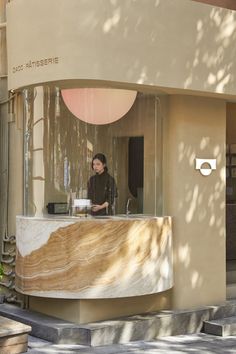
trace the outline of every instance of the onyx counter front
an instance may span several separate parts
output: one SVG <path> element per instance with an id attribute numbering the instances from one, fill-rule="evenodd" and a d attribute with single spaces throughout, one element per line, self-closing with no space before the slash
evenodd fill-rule
<path id="1" fill-rule="evenodd" d="M 24 294 L 35 296 L 66 299 L 98 299 L 126 297 L 153 294 L 170 289 L 173 285 L 172 240 L 171 217 L 137 217 L 133 218 L 115 217 L 105 219 L 57 217 L 31 217 L 17 216 L 16 225 L 16 243 L 17 247 L 16 268 L 16 290 Z"/>

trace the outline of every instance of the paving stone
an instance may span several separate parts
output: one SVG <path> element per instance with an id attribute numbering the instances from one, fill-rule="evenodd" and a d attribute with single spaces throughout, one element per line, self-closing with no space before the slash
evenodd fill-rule
<path id="1" fill-rule="evenodd" d="M 199 333 L 200 334 L 195 334 L 166 337 L 158 340 L 149 342 L 145 341 L 134 342 L 126 344 L 118 344 L 110 346 L 85 348 L 77 346 L 72 347 L 64 345 L 54 345 L 32 350 L 28 350 L 27 354 L 70 354 L 74 353 L 81 354 L 145 354 L 201 354 L 236 354 L 236 336 L 228 337 L 217 337 L 210 335 Z"/>
<path id="2" fill-rule="evenodd" d="M 32 329 L 31 335 L 56 344 L 69 344 L 98 347 L 101 346 L 109 346 L 115 344 L 123 344 L 140 340 L 149 341 L 168 336 L 174 336 L 184 334 L 188 334 L 201 333 L 204 321 L 208 321 L 212 319 L 217 319 L 225 316 L 225 314 L 236 314 L 236 301 L 228 301 L 220 305 L 204 307 L 193 310 L 168 310 L 124 317 L 117 319 L 97 322 L 81 325 L 48 316 L 35 312 L 20 309 L 15 306 L 7 304 L 0 304 L 0 314 L 16 319 L 21 322 L 31 325 Z"/>

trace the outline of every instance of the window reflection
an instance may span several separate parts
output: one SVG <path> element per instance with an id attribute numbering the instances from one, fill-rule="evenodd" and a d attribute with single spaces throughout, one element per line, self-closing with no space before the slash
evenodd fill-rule
<path id="1" fill-rule="evenodd" d="M 161 179 L 162 161 L 161 153 L 162 149 L 161 114 L 157 107 L 161 100 L 155 96 L 139 92 L 132 107 L 122 118 L 115 122 L 103 125 L 96 125 L 87 123 L 74 116 L 65 105 L 58 87 L 54 88 L 43 86 L 33 88 L 28 88 L 23 91 L 25 119 L 24 141 L 25 155 L 25 215 L 47 215 L 47 204 L 53 202 L 68 203 L 70 194 L 77 198 L 87 198 L 87 183 L 93 172 L 91 166 L 92 158 L 96 153 L 101 152 L 106 156 L 109 171 L 117 183 L 118 195 L 115 206 L 115 214 L 122 214 L 126 212 L 127 202 L 130 197 L 129 209 L 131 213 L 139 213 L 158 215 L 162 215 L 162 183 Z"/>

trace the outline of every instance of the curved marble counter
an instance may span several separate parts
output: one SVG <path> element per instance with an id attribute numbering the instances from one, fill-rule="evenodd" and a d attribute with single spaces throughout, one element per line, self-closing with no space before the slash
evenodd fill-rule
<path id="1" fill-rule="evenodd" d="M 16 290 L 24 294 L 53 298 L 78 299 L 113 298 L 135 296 L 157 293 L 167 290 L 173 286 L 172 239 L 171 217 L 131 216 L 127 217 L 122 215 L 117 217 L 99 218 L 80 218 L 64 216 L 40 217 L 32 217 L 16 216 L 16 246 L 17 250 L 16 263 Z"/>

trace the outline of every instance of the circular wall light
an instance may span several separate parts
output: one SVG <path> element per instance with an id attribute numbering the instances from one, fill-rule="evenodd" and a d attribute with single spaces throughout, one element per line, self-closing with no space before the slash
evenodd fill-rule
<path id="1" fill-rule="evenodd" d="M 120 119 L 129 111 L 133 104 L 137 95 L 137 91 L 116 89 L 98 88 L 76 88 L 74 89 L 65 89 L 61 90 L 62 97 L 64 102 L 71 113 L 81 120 L 88 123 L 100 125 L 107 124 L 111 123 Z"/>

